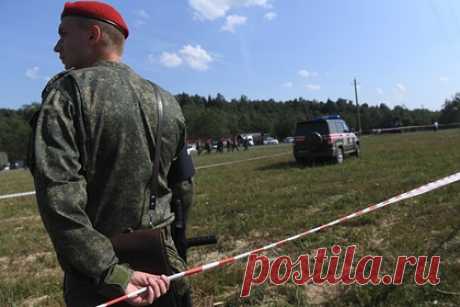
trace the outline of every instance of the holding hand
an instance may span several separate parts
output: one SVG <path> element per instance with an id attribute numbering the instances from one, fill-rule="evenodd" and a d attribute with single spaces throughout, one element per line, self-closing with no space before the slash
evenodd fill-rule
<path id="1" fill-rule="evenodd" d="M 147 291 L 135 297 L 127 299 L 127 301 L 130 305 L 137 306 L 143 306 L 152 304 L 154 300 L 165 294 L 168 291 L 170 283 L 169 279 L 164 275 L 155 275 L 137 271 L 135 271 L 132 276 L 128 284 L 125 292 L 128 294 L 142 288 L 147 287 Z"/>

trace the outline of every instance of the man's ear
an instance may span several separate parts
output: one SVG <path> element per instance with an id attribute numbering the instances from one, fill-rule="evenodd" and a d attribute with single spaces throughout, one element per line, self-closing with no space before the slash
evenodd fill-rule
<path id="1" fill-rule="evenodd" d="M 99 43 L 102 38 L 102 30 L 100 26 L 94 24 L 90 26 L 89 31 L 89 38 L 90 44 Z"/>

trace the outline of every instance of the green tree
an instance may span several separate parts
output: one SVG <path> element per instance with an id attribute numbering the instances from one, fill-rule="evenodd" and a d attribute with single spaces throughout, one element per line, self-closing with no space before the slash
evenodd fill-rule
<path id="1" fill-rule="evenodd" d="M 9 160 L 8 161 L 8 156 L 6 152 L 0 152 L 0 170 L 8 164 Z"/>
<path id="2" fill-rule="evenodd" d="M 456 123 L 460 122 L 460 93 L 456 93 L 452 100 L 446 100 L 444 107 L 441 111 L 441 114 L 439 120 L 442 124 Z"/>

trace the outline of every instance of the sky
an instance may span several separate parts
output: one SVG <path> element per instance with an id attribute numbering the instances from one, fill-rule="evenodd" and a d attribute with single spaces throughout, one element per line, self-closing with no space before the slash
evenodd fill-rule
<path id="1" fill-rule="evenodd" d="M 116 0 L 108 2 L 121 12 L 131 31 L 126 43 L 123 61 L 143 76 L 174 94 L 183 93 L 214 96 L 220 93 L 228 100 L 245 95 L 250 99 L 273 99 L 283 101 L 300 97 L 322 101 L 340 98 L 354 100 L 353 78 L 357 78 L 359 101 L 371 105 L 387 104 L 390 108 L 400 104 L 410 109 L 421 108 L 440 111 L 446 99 L 450 99 L 460 88 L 460 1 L 456 0 L 324 0 L 320 1 L 304 0 Z M 65 1 L 55 0 L 28 1 L 0 0 L 0 108 L 18 109 L 25 104 L 41 101 L 41 92 L 49 78 L 65 69 L 53 49 L 58 37 L 57 30 Z"/>

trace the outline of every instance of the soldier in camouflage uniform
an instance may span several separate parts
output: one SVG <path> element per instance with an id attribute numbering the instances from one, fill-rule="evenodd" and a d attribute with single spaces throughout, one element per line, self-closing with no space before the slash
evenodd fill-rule
<path id="1" fill-rule="evenodd" d="M 30 161 L 35 183 L 37 200 L 41 217 L 53 243 L 60 264 L 65 272 L 64 293 L 66 305 L 79 307 L 94 306 L 111 298 L 148 286 L 148 292 L 127 301 L 131 305 L 143 307 L 168 291 L 170 285 L 166 277 L 134 271 L 125 264 L 118 262 L 109 238 L 126 230 L 149 227 L 148 211 L 153 162 L 157 125 L 158 99 L 163 102 L 162 141 L 157 202 L 153 225 L 164 230 L 166 251 L 173 270 L 184 271 L 184 262 L 178 255 L 171 238 L 169 225 L 174 221 L 174 214 L 170 211 L 171 192 L 167 185 L 167 177 L 171 164 L 184 146 L 185 123 L 180 107 L 172 95 L 142 78 L 126 65 L 120 62 L 124 41 L 128 35 L 128 29 L 121 16 L 110 6 L 101 2 L 66 2 L 59 29 L 60 38 L 55 47 L 67 70 L 59 74 L 49 81 L 42 94 L 42 106 L 34 121 Z M 185 295 L 189 288 L 182 279 L 175 285 L 178 295 Z"/>

